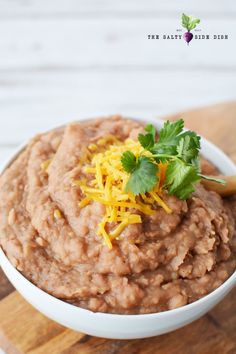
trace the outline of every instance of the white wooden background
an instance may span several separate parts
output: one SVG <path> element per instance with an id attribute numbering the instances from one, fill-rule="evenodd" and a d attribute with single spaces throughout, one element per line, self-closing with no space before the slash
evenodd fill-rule
<path id="1" fill-rule="evenodd" d="M 121 113 L 131 116 L 159 117 L 176 111 L 236 98 L 236 0 L 159 0 L 0 0 L 0 161 L 20 142 L 34 133 L 82 116 L 88 117 L 102 114 Z M 180 17 L 182 12 L 201 18 L 201 33 L 224 33 L 229 35 L 229 41 L 192 41 L 189 47 L 182 41 L 147 40 L 147 35 L 166 32 L 175 34 L 180 25 Z"/>

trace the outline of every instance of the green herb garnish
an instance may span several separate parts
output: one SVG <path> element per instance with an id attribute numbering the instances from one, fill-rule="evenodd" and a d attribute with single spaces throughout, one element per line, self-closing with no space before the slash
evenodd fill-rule
<path id="1" fill-rule="evenodd" d="M 136 158 L 132 152 L 125 152 L 122 157 L 122 164 L 124 168 L 127 172 L 132 171 L 128 182 L 126 186 L 126 191 L 132 191 L 132 193 L 136 195 L 148 192 L 149 191 L 154 188 L 158 181 L 157 174 L 158 168 L 156 164 L 152 162 L 150 158 L 143 156 Z M 133 155 L 131 159 L 131 154 Z"/>
<path id="2" fill-rule="evenodd" d="M 172 123 L 168 121 L 164 123 L 163 127 L 159 133 L 159 139 L 156 139 L 156 131 L 154 126 L 150 124 L 145 127 L 146 134 L 139 134 L 138 140 L 143 148 L 150 153 L 150 156 L 141 156 L 137 157 L 130 151 L 126 151 L 121 158 L 122 165 L 125 171 L 131 174 L 128 182 L 126 186 L 126 192 L 131 192 L 136 195 L 149 192 L 155 187 L 158 181 L 157 175 L 158 169 L 158 164 L 162 162 L 168 164 L 165 176 L 164 188 L 168 190 L 169 194 L 174 195 L 181 199 L 187 199 L 191 193 L 195 191 L 195 184 L 201 180 L 201 178 L 210 179 L 218 183 L 225 184 L 223 180 L 202 175 L 200 169 L 200 162 L 199 158 L 200 146 L 200 137 L 194 131 L 184 131 L 184 121 L 181 119 Z"/>

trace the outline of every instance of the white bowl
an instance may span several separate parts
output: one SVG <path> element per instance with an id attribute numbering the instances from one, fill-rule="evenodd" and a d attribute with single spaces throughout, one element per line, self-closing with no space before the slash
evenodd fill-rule
<path id="1" fill-rule="evenodd" d="M 58 299 L 48 294 L 37 287 L 28 280 L 18 271 L 13 266 L 9 261 L 2 250 L 0 248 L 0 264 L 3 270 L 10 281 L 25 299 L 38 310 L 48 317 L 61 324 L 76 331 L 84 332 L 90 335 L 101 337 L 117 339 L 130 339 L 150 337 L 172 331 L 192 322 L 200 317 L 213 308 L 219 302 L 223 299 L 236 283 L 236 271 L 218 288 L 206 296 L 192 303 L 176 309 L 159 313 L 135 315 L 121 315 L 102 313 L 95 313 L 75 306 Z M 236 174 L 236 166 L 224 153 L 206 139 L 202 138 L 202 154 L 226 175 Z M 19 153 L 25 145 L 23 145 L 14 152 L 8 162 L 1 166 L 0 172 L 4 170 Z M 164 122 L 148 118 L 148 122 L 154 124 L 159 130 Z M 141 121 L 143 119 L 136 119 Z"/>

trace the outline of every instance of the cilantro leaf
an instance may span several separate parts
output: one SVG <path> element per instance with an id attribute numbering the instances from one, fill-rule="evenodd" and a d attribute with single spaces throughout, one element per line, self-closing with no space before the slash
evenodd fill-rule
<path id="1" fill-rule="evenodd" d="M 195 132 L 189 130 L 187 131 L 186 131 L 179 136 L 182 138 L 186 136 L 189 136 L 191 139 L 191 146 L 196 148 L 196 149 L 200 150 L 201 145 L 200 143 L 201 137 L 196 134 Z"/>
<path id="2" fill-rule="evenodd" d="M 168 121 L 164 123 L 163 127 L 160 131 L 159 139 L 158 140 L 154 145 L 151 151 L 155 156 L 156 154 L 156 161 L 166 162 L 172 156 L 177 155 L 177 145 L 184 127 L 184 121 L 181 119 L 174 122 L 170 122 Z"/>
<path id="3" fill-rule="evenodd" d="M 157 162 L 166 162 L 171 158 L 177 154 L 176 146 L 174 145 L 156 144 L 155 144 L 153 148 L 150 150 L 153 154 L 153 156 Z"/>
<path id="4" fill-rule="evenodd" d="M 156 130 L 154 126 L 151 124 L 150 124 L 145 127 L 145 131 L 148 133 L 144 135 L 140 133 L 138 137 L 138 139 L 141 145 L 144 149 L 149 150 L 154 146 L 156 134 Z"/>
<path id="5" fill-rule="evenodd" d="M 183 119 L 179 119 L 178 121 L 172 122 L 168 121 L 164 123 L 163 127 L 160 131 L 159 139 L 157 143 L 159 144 L 174 145 L 175 145 L 176 141 L 176 139 L 181 132 L 182 132 L 184 127 L 184 123 Z"/>
<path id="6" fill-rule="evenodd" d="M 187 199 L 191 193 L 195 191 L 194 184 L 199 181 L 200 181 L 201 177 L 199 175 L 197 170 L 194 166 L 185 164 L 185 163 L 178 159 L 169 162 L 168 167 L 166 173 L 166 186 L 168 187 L 169 193 L 175 195 L 181 199 Z"/>
<path id="7" fill-rule="evenodd" d="M 177 151 L 179 159 L 180 158 L 184 161 L 188 163 L 189 163 L 197 157 L 199 153 L 200 147 L 200 137 L 195 134 L 194 132 L 188 131 L 182 134 L 181 135 L 176 149 Z"/>
<path id="8" fill-rule="evenodd" d="M 200 162 L 200 158 L 199 155 L 197 156 L 191 160 L 191 164 L 195 167 L 198 172 L 200 172 L 201 168 Z"/>
<path id="9" fill-rule="evenodd" d="M 143 148 L 147 150 L 149 150 L 153 147 L 154 143 L 154 141 L 152 135 L 153 134 L 147 133 L 149 134 L 145 134 L 145 135 L 140 133 L 138 137 L 138 140 Z"/>
<path id="10" fill-rule="evenodd" d="M 136 158 L 134 154 L 130 151 L 127 151 L 122 154 L 121 161 L 123 167 L 126 172 L 131 173 L 135 170 L 136 166 Z"/>
<path id="11" fill-rule="evenodd" d="M 182 119 L 181 119 L 173 123 L 166 122 L 160 132 L 160 137 L 151 150 L 154 155 L 156 155 L 156 161 L 168 161 L 169 158 L 178 155 L 178 157 L 188 163 L 195 159 L 199 152 L 200 146 L 200 138 L 195 132 L 189 131 L 183 132 L 183 127 L 184 123 Z"/>
<path id="12" fill-rule="evenodd" d="M 157 169 L 158 171 L 157 165 L 153 163 L 151 159 L 147 157 L 142 156 L 137 159 L 136 169 L 135 167 L 135 169 L 131 175 L 126 186 L 125 191 L 127 192 L 131 192 L 135 195 L 142 194 L 140 193 L 145 193 L 153 189 L 157 183 L 158 180 L 157 175 Z"/>
<path id="13" fill-rule="evenodd" d="M 154 143 L 155 141 L 156 135 L 156 131 L 155 127 L 151 124 L 149 124 L 145 127 L 145 131 L 150 134 L 152 135 L 153 139 Z"/>

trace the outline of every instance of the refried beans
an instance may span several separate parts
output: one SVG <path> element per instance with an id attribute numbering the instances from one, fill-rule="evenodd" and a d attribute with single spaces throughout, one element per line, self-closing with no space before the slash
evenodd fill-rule
<path id="1" fill-rule="evenodd" d="M 78 306 L 94 311 L 123 314 L 152 313 L 176 308 L 195 301 L 217 288 L 231 275 L 235 268 L 236 236 L 235 228 L 236 202 L 234 197 L 223 199 L 216 193 L 205 189 L 201 183 L 197 185 L 196 190 L 186 202 L 166 193 L 164 199 L 173 212 L 168 214 L 158 206 L 154 215 L 145 215 L 139 212 L 143 223 L 128 225 L 114 241 L 111 249 L 105 246 L 103 238 L 95 233 L 99 223 L 104 214 L 104 205 L 94 201 L 82 208 L 78 207 L 82 196 L 80 188 L 71 182 L 82 174 L 83 161 L 89 153 L 88 146 L 111 134 L 122 141 L 129 137 L 135 140 L 138 134 L 143 131 L 143 125 L 135 121 L 123 119 L 120 115 L 83 123 L 73 123 L 66 126 L 35 137 L 0 177 L 0 245 L 11 262 L 24 276 L 41 289 L 58 298 Z M 202 166 L 204 173 L 217 174 L 216 168 L 203 159 Z"/>

